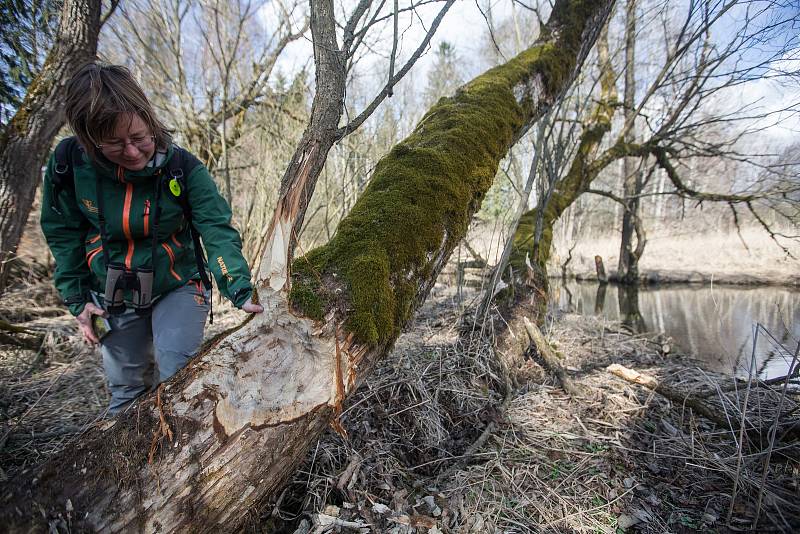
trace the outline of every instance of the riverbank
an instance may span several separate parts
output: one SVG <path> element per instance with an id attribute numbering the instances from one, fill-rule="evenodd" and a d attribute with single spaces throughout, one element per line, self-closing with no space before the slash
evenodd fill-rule
<path id="1" fill-rule="evenodd" d="M 718 231 L 714 226 L 691 232 L 677 227 L 673 229 L 663 228 L 649 236 L 643 256 L 639 263 L 640 279 L 643 284 L 673 284 L 678 283 L 744 285 L 768 285 L 800 287 L 800 241 L 780 238 L 780 245 L 773 241 L 762 228 L 743 228 L 741 233 Z M 595 257 L 601 256 L 607 274 L 612 281 L 616 278 L 620 243 L 619 233 L 605 234 L 581 234 L 573 241 L 565 242 L 558 227 L 554 232 L 554 246 L 548 266 L 550 276 L 561 277 L 566 263 L 566 277 L 589 281 L 597 281 Z M 468 235 L 469 246 L 463 246 L 454 253 L 454 259 L 471 262 L 478 259 L 493 266 L 502 251 L 502 244 L 506 238 L 502 229 L 485 222 L 474 223 Z M 785 234 L 796 234 L 795 229 L 787 229 Z"/>
<path id="2" fill-rule="evenodd" d="M 770 458 L 766 430 L 781 398 L 780 389 L 747 389 L 729 378 L 699 369 L 689 357 L 665 351 L 664 337 L 630 333 L 616 323 L 570 313 L 557 316 L 544 330 L 573 380 L 588 393 L 571 399 L 533 357 L 528 362 L 527 381 L 513 391 L 507 390 L 493 350 L 492 333 L 460 318 L 475 302 L 457 300 L 453 287 L 439 285 L 390 355 L 348 401 L 340 419 L 346 435 L 329 430 L 320 439 L 283 494 L 250 514 L 254 532 L 498 533 L 503 532 L 654 532 L 727 531 L 749 528 L 758 517 L 758 530 L 792 531 L 800 527 L 799 489 L 800 442 L 777 439 Z M 98 353 L 81 342 L 70 316 L 19 318 L 26 327 L 47 332 L 41 350 L 0 348 L 0 476 L 11 485 L 17 468 L 37 463 L 80 437 L 80 431 L 101 417 L 107 400 Z M 681 399 L 677 401 L 621 379 L 607 370 L 610 364 L 622 364 L 701 399 L 713 411 L 736 421 L 745 413 L 751 429 L 740 442 L 738 434 L 703 417 Z M 55 306 L 53 289 L 38 282 L 4 297 L 4 308 L 32 311 Z M 214 331 L 239 320 L 239 311 L 216 307 Z M 797 395 L 785 395 L 780 413 L 798 417 Z M 761 479 L 764 463 L 769 465 L 764 483 Z"/>
<path id="3" fill-rule="evenodd" d="M 746 228 L 740 233 L 717 232 L 712 229 L 689 233 L 667 232 L 649 237 L 644 254 L 639 264 L 640 280 L 647 284 L 691 283 L 706 284 L 714 283 L 736 285 L 780 285 L 794 287 L 800 287 L 800 244 L 794 241 L 781 240 L 781 247 L 760 228 Z M 595 265 L 595 256 L 601 256 L 610 279 L 615 279 L 619 252 L 619 235 L 586 237 L 578 241 L 572 251 L 572 258 L 567 265 L 567 274 L 580 280 L 597 280 Z M 550 273 L 560 275 L 562 266 L 569 256 L 567 245 L 556 246 Z"/>
<path id="4" fill-rule="evenodd" d="M 751 413 L 757 403 L 765 413 L 773 413 L 781 396 L 773 391 L 753 392 L 744 403 L 745 389 L 725 376 L 702 370 L 684 354 L 665 354 L 662 336 L 633 335 L 615 323 L 572 314 L 560 315 L 545 331 L 574 381 L 587 392 L 582 398 L 570 398 L 533 358 L 529 361 L 528 382 L 508 395 L 493 357 L 491 337 L 464 337 L 471 325 L 459 325 L 456 302 L 445 291 L 431 296 L 411 329 L 401 337 L 395 350 L 348 403 L 341 420 L 347 437 L 328 432 L 309 454 L 306 463 L 279 501 L 264 509 L 261 516 L 276 532 L 319 532 L 322 524 L 348 525 L 352 531 L 404 533 L 417 532 L 489 533 L 512 532 L 724 532 L 749 528 L 756 521 L 759 529 L 790 532 L 800 527 L 797 480 L 800 443 L 782 441 L 771 458 L 764 483 L 760 482 L 768 445 L 763 439 L 746 439 L 739 448 L 736 433 L 699 415 L 681 399 L 670 399 L 613 375 L 607 368 L 614 363 L 638 370 L 708 406 L 711 412 L 737 419 L 742 408 L 754 428 L 766 429 Z M 798 406 L 794 395 L 784 405 Z"/>
<path id="5" fill-rule="evenodd" d="M 743 273 L 729 273 L 712 271 L 660 270 L 640 270 L 638 279 L 641 285 L 680 284 L 696 284 L 709 285 L 713 284 L 735 286 L 765 286 L 800 287 L 800 274 L 791 274 L 783 272 Z M 596 271 L 588 271 L 578 272 L 567 270 L 568 276 L 578 281 L 588 281 L 595 282 L 599 281 Z M 619 273 L 614 269 L 606 273 L 607 281 L 614 283 L 620 281 Z"/>

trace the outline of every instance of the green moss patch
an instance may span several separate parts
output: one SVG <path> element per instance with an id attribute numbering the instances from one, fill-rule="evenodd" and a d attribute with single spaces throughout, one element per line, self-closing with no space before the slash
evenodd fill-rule
<path id="1" fill-rule="evenodd" d="M 563 30 L 557 43 L 534 46 L 505 64 L 490 70 L 463 86 L 454 97 L 441 99 L 422 119 L 410 136 L 391 150 L 377 165 L 370 183 L 328 244 L 293 262 L 290 299 L 293 306 L 306 315 L 319 318 L 334 304 L 343 308 L 347 328 L 360 342 L 377 345 L 393 339 L 408 319 L 443 254 L 447 256 L 464 236 L 471 218 L 493 180 L 499 163 L 521 131 L 562 88 L 574 66 L 577 50 L 565 45 Z M 539 73 L 545 83 L 545 96 L 528 94 L 533 86 L 525 83 Z"/>

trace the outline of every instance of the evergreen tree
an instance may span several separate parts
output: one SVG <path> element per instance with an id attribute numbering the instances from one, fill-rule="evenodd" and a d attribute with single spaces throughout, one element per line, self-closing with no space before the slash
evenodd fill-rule
<path id="1" fill-rule="evenodd" d="M 446 41 L 441 41 L 437 50 L 435 61 L 428 74 L 428 79 L 427 86 L 424 92 L 424 99 L 425 107 L 428 107 L 435 103 L 438 99 L 444 96 L 451 96 L 456 89 L 462 85 L 464 81 L 461 75 L 461 70 L 459 66 L 459 61 L 454 46 L 450 43 Z"/>
<path id="2" fill-rule="evenodd" d="M 0 12 L 0 123 L 5 124 L 19 106 L 31 81 L 41 68 L 45 57 L 51 46 L 58 25 L 58 16 L 63 0 L 4 0 Z"/>

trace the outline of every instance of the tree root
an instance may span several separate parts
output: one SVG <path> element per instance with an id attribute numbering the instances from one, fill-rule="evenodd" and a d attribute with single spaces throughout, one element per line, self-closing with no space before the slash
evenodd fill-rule
<path id="1" fill-rule="evenodd" d="M 538 327 L 527 318 L 523 318 L 524 325 L 527 333 L 535 347 L 547 370 L 554 374 L 567 394 L 574 398 L 583 396 L 583 391 L 569 376 L 559 361 L 558 357 L 553 350 Z"/>

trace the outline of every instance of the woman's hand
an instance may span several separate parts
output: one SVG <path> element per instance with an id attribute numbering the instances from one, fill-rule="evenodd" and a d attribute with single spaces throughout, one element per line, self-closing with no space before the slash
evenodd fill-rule
<path id="1" fill-rule="evenodd" d="M 86 341 L 92 344 L 98 344 L 99 340 L 94 332 L 92 322 L 92 315 L 99 315 L 103 317 L 107 317 L 107 313 L 102 309 L 90 302 L 85 304 L 84 310 L 76 317 L 80 329 Z"/>
<path id="2" fill-rule="evenodd" d="M 252 299 L 248 297 L 248 300 L 243 304 L 241 309 L 247 312 L 252 313 L 261 313 L 265 310 L 262 305 L 252 303 Z"/>

